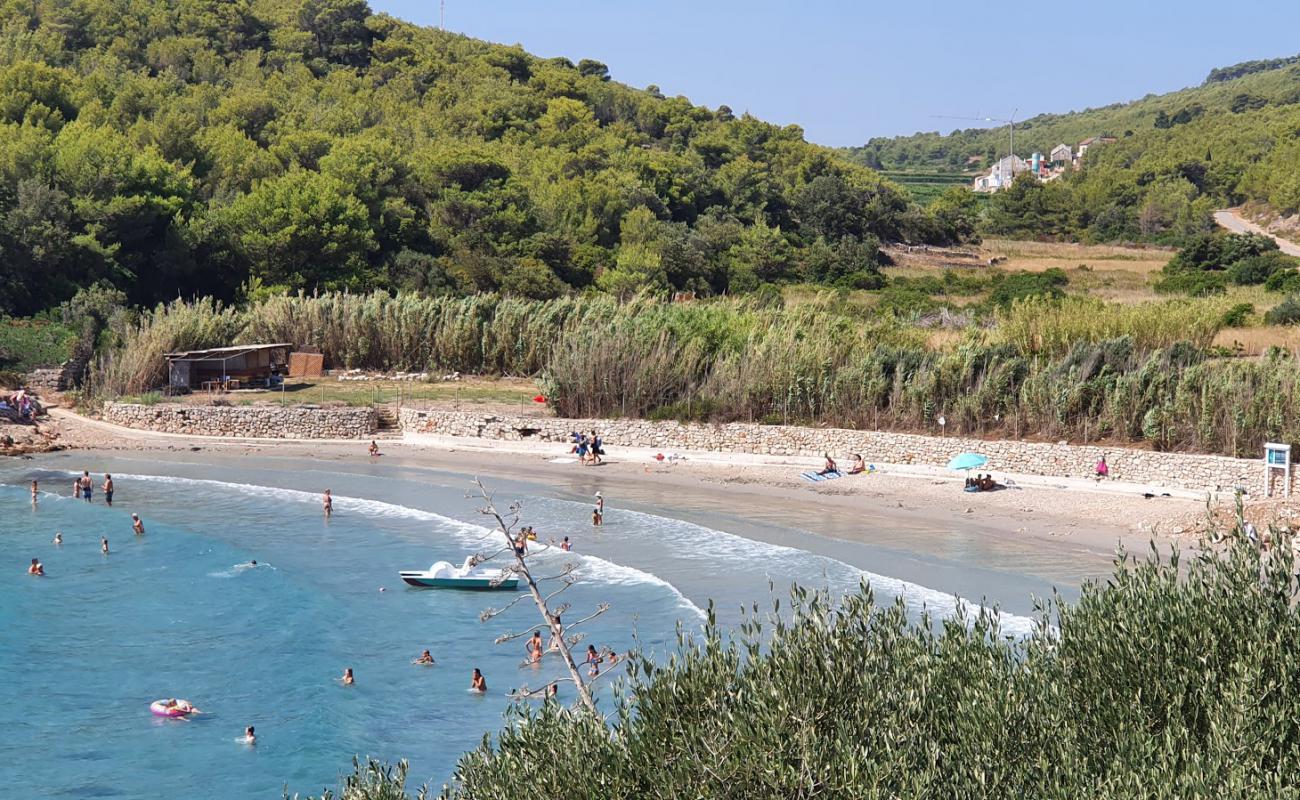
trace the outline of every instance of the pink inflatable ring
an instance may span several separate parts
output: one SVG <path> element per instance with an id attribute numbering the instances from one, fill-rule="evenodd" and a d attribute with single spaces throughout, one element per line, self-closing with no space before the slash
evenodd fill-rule
<path id="1" fill-rule="evenodd" d="M 175 718 L 186 716 L 197 711 L 187 700 L 159 699 L 150 704 L 150 711 L 157 716 Z"/>

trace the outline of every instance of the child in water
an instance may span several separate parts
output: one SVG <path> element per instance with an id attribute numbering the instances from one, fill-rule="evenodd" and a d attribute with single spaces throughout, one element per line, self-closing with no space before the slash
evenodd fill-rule
<path id="1" fill-rule="evenodd" d="M 485 680 L 478 668 L 474 668 L 473 671 L 470 690 L 476 692 L 481 693 L 485 693 L 487 689 Z"/>
<path id="2" fill-rule="evenodd" d="M 414 665 L 433 665 L 435 662 L 429 650 L 425 649 L 422 653 L 419 658 L 412 662 Z"/>

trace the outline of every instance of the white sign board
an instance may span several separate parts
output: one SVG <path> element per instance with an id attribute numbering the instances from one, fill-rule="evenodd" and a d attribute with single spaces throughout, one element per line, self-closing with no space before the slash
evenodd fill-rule
<path id="1" fill-rule="evenodd" d="M 1281 472 L 1283 478 L 1284 494 L 1289 497 L 1291 492 L 1291 445 L 1276 443 L 1265 443 L 1265 496 L 1271 496 L 1272 490 L 1272 478 L 1275 472 Z"/>

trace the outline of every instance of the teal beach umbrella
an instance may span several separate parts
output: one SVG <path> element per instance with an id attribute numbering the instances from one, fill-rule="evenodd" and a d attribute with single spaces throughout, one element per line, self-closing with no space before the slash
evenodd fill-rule
<path id="1" fill-rule="evenodd" d="M 947 468 L 955 470 L 968 470 L 984 466 L 988 461 L 987 457 L 977 453 L 967 452 L 956 456 L 948 462 Z"/>

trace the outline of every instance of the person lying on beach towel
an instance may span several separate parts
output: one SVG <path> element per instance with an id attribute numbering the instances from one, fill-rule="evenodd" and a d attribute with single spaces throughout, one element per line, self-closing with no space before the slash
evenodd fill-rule
<path id="1" fill-rule="evenodd" d="M 837 473 L 838 469 L 836 463 L 829 454 L 824 454 L 825 460 L 824 469 L 817 473 L 817 474 L 825 476 L 833 473 Z"/>

